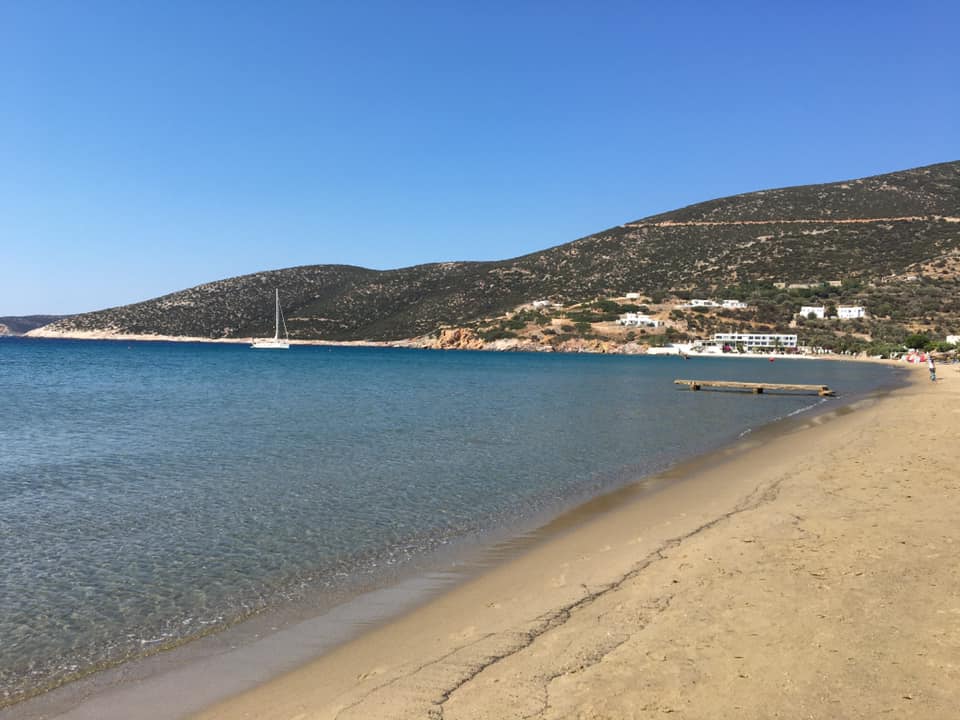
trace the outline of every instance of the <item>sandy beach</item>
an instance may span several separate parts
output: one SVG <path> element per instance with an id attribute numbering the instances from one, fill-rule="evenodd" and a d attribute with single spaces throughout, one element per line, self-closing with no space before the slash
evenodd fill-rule
<path id="1" fill-rule="evenodd" d="M 610 509 L 585 521 L 576 514 L 558 520 L 550 540 L 384 626 L 376 628 L 307 665 L 202 712 L 202 719 L 441 718 L 726 718 L 955 717 L 960 703 L 960 522 L 957 434 L 960 423 L 960 372 L 946 365 L 937 384 L 929 383 L 924 369 L 912 367 L 909 386 L 855 408 L 798 422 L 786 432 L 755 435 L 733 450 L 678 467 L 659 481 L 664 487 L 641 499 L 607 498 Z"/>

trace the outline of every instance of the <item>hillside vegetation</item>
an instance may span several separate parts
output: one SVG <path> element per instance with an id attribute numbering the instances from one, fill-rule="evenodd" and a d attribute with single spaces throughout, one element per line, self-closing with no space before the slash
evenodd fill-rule
<path id="1" fill-rule="evenodd" d="M 273 288 L 279 288 L 292 339 L 389 340 L 425 335 L 444 327 L 463 327 L 505 314 L 523 303 L 545 298 L 566 305 L 633 292 L 653 296 L 694 291 L 712 292 L 729 287 L 746 296 L 752 287 L 772 288 L 772 283 L 809 283 L 842 278 L 852 292 L 914 276 L 951 287 L 960 265 L 960 162 L 951 162 L 858 180 L 755 192 L 706 202 L 619 226 L 552 248 L 505 261 L 431 264 L 385 271 L 338 265 L 315 265 L 263 272 L 213 282 L 140 303 L 61 319 L 47 329 L 61 332 L 84 331 L 228 338 L 273 334 Z M 903 313 L 902 298 L 877 294 L 870 302 Z M 786 313 L 769 318 L 771 326 L 783 322 Z"/>
<path id="2" fill-rule="evenodd" d="M 39 327 L 53 323 L 65 317 L 62 315 L 32 315 L 30 316 L 4 316 L 0 317 L 0 335 L 6 334 L 11 335 L 20 335 Z"/>

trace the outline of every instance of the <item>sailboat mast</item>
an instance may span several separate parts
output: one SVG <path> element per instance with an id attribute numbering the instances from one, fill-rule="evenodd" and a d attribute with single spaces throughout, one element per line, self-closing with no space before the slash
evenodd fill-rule
<path id="1" fill-rule="evenodd" d="M 280 312 L 279 299 L 279 288 L 275 289 L 276 295 L 276 306 L 275 329 L 275 336 L 274 340 L 277 341 L 279 337 L 279 316 Z"/>

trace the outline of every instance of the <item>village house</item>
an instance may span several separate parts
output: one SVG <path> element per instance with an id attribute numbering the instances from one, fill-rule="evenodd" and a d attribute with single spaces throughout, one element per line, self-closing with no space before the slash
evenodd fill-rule
<path id="1" fill-rule="evenodd" d="M 857 319 L 866 317 L 866 311 L 864 307 L 860 306 L 838 306 L 836 317 L 841 320 Z M 822 319 L 826 318 L 826 308 L 823 306 L 801 306 L 799 316 L 803 318 L 809 318 L 811 314 L 818 318 Z"/>
<path id="2" fill-rule="evenodd" d="M 662 321 L 652 318 L 647 315 L 638 313 L 624 313 L 616 322 L 622 326 L 645 327 L 656 328 L 662 326 Z"/>
<path id="3" fill-rule="evenodd" d="M 842 320 L 847 319 L 857 319 L 866 317 L 866 311 L 864 307 L 858 306 L 838 306 L 837 311 L 837 317 Z"/>
<path id="4" fill-rule="evenodd" d="M 820 319 L 825 318 L 825 306 L 801 306 L 799 314 L 801 318 L 808 318 L 811 314 Z"/>
<path id="5" fill-rule="evenodd" d="M 697 307 L 714 308 L 737 309 L 743 309 L 748 307 L 747 303 L 733 299 L 725 299 L 718 301 L 710 299 L 692 299 L 687 303 L 679 307 L 688 307 L 692 308 Z"/>
<path id="6" fill-rule="evenodd" d="M 842 280 L 828 280 L 817 283 L 798 283 L 774 282 L 773 286 L 778 289 L 810 289 L 822 285 L 833 287 L 842 287 Z"/>
<path id="7" fill-rule="evenodd" d="M 542 299 L 531 302 L 531 307 L 534 309 L 543 309 L 547 308 L 556 309 L 562 309 L 564 304 L 548 300 Z"/>

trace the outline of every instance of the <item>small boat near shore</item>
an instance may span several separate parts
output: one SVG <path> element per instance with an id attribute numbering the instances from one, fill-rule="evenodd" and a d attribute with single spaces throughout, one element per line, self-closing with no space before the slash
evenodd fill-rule
<path id="1" fill-rule="evenodd" d="M 254 340 L 250 346 L 254 349 L 289 349 L 289 339 L 287 330 L 279 302 L 279 290 L 276 288 L 276 304 L 275 327 L 275 334 L 273 338 Z M 282 341 L 279 337 L 279 329 L 282 323 L 285 337 Z"/>

